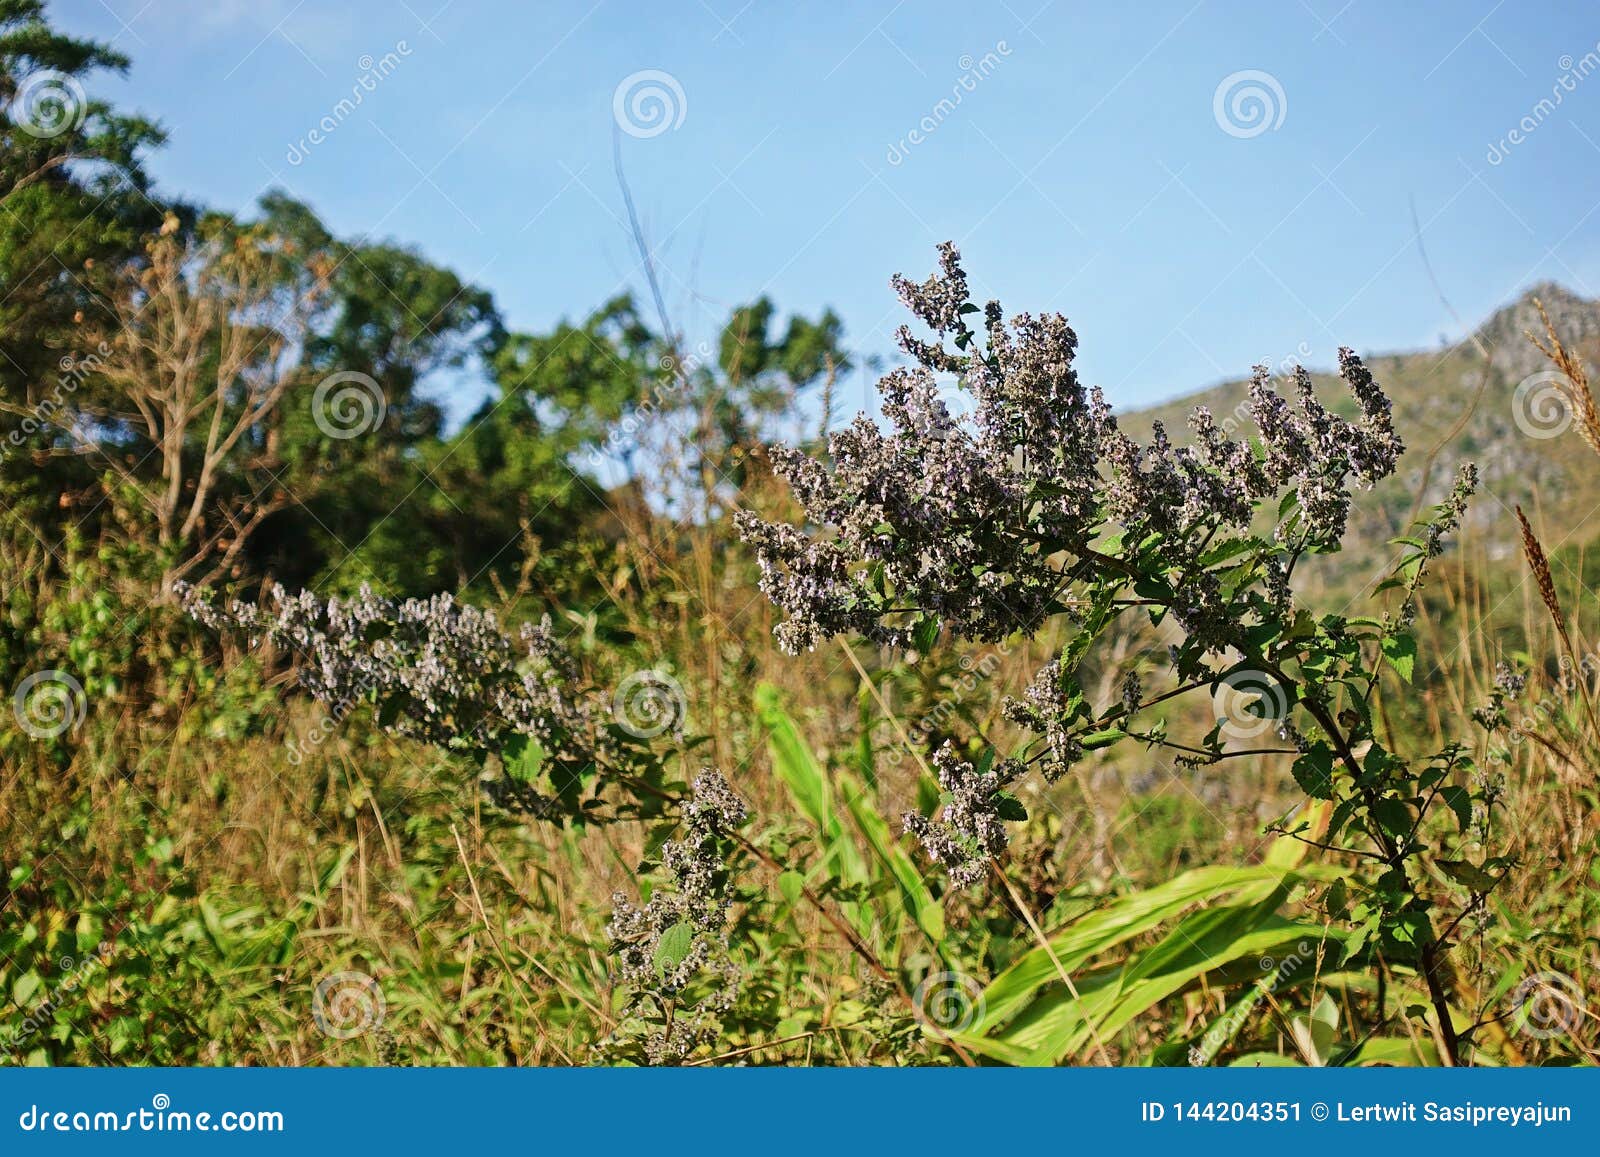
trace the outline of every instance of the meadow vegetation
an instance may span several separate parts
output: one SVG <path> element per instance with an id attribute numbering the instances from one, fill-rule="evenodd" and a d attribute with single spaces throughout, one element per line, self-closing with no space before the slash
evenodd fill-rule
<path id="1" fill-rule="evenodd" d="M 1440 353 L 1363 358 L 1345 349 L 1325 376 L 1288 363 L 1155 413 L 1119 415 L 1073 369 L 1079 338 L 1065 320 L 970 300 L 960 253 L 941 246 L 931 278 L 893 281 L 911 316 L 876 415 L 835 415 L 836 385 L 857 367 L 836 316 L 785 316 L 764 297 L 732 312 L 714 340 L 692 350 L 664 312 L 622 297 L 542 334 L 508 328 L 491 295 L 401 244 L 335 237 L 308 206 L 275 193 L 241 216 L 156 196 L 142 167 L 159 127 L 83 96 L 83 77 L 126 61 L 52 29 L 38 0 L 0 0 L 0 677 L 0 1064 L 1516 1065 L 1588 1063 L 1600 1048 L 1599 632 L 1588 526 L 1600 431 L 1588 375 L 1600 309 L 1549 289 Z M 481 374 L 492 395 L 456 429 L 429 388 L 452 369 Z M 1553 438 L 1511 421 L 1531 374 L 1567 420 Z"/>

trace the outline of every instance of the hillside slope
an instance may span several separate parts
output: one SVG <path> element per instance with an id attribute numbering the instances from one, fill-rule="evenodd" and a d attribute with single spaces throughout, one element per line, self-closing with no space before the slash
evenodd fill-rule
<path id="1" fill-rule="evenodd" d="M 1544 375 L 1553 369 L 1526 336 L 1544 333 L 1534 299 L 1543 303 L 1564 342 L 1593 362 L 1600 351 L 1600 301 L 1582 298 L 1559 285 L 1546 282 L 1495 313 L 1470 339 L 1433 351 L 1375 354 L 1359 351 L 1394 403 L 1396 426 L 1408 446 L 1399 472 L 1369 495 L 1359 495 L 1342 569 L 1380 567 L 1386 541 L 1403 532 L 1414 506 L 1441 500 L 1459 463 L 1470 459 L 1478 464 L 1482 486 L 1467 521 L 1474 541 L 1493 558 L 1507 558 L 1518 551 L 1514 507 L 1522 505 L 1549 549 L 1580 546 L 1596 537 L 1593 516 L 1600 511 L 1600 474 L 1594 454 L 1569 427 L 1568 413 Z M 1153 421 L 1161 420 L 1176 441 L 1187 437 L 1189 412 L 1204 403 L 1224 426 L 1232 415 L 1248 429 L 1243 408 L 1249 381 L 1240 379 L 1120 418 L 1131 433 L 1145 435 Z M 1353 413 L 1346 390 L 1335 375 L 1316 374 L 1319 393 L 1324 403 L 1346 414 Z M 1287 368 L 1278 368 L 1277 388 L 1286 395 L 1293 391 Z"/>

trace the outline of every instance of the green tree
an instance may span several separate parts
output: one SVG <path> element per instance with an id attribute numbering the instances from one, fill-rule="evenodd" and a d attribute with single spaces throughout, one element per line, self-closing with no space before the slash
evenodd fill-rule
<path id="1" fill-rule="evenodd" d="M 41 0 L 0 0 L 0 405 L 6 424 L 0 435 L 0 493 L 10 508 L 51 542 L 75 491 L 92 482 L 77 462 L 42 454 L 60 443 L 60 430 L 48 419 L 82 384 L 81 363 L 94 354 L 96 323 L 104 319 L 115 268 L 138 250 L 140 234 L 158 225 L 163 213 L 151 199 L 141 156 L 164 141 L 162 130 L 145 118 L 123 114 L 87 94 L 84 80 L 97 70 L 126 71 L 128 59 L 105 45 L 60 34 L 48 24 Z"/>

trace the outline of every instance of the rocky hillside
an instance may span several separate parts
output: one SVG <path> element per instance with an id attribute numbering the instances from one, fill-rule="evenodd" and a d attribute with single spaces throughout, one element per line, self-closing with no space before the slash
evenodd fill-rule
<path id="1" fill-rule="evenodd" d="M 1518 551 L 1514 507 L 1520 503 L 1553 553 L 1558 546 L 1579 547 L 1600 536 L 1600 462 L 1570 426 L 1570 416 L 1551 384 L 1552 368 L 1527 337 L 1544 334 L 1534 299 L 1543 303 L 1564 342 L 1594 363 L 1600 353 L 1600 301 L 1578 297 L 1560 285 L 1546 283 L 1495 313 L 1470 339 L 1437 350 L 1386 354 L 1360 351 L 1395 403 L 1396 425 L 1409 447 L 1398 474 L 1358 502 L 1355 537 L 1340 569 L 1381 567 L 1385 541 L 1403 532 L 1414 507 L 1438 501 L 1448 488 L 1458 462 L 1470 459 L 1478 464 L 1483 485 L 1468 521 L 1474 542 L 1492 558 L 1509 557 Z M 1145 432 L 1153 420 L 1162 420 L 1175 439 L 1187 433 L 1187 415 L 1198 403 L 1208 406 L 1223 424 L 1236 413 L 1242 422 L 1248 382 L 1240 379 L 1123 418 L 1131 432 Z M 1320 374 L 1316 376 L 1323 401 L 1347 414 L 1354 411 L 1338 378 Z M 1278 388 L 1287 394 L 1291 384 L 1280 376 Z"/>

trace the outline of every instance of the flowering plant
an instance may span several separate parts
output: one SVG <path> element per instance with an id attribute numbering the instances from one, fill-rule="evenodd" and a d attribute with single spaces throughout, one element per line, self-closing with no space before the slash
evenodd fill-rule
<path id="1" fill-rule="evenodd" d="M 467 755 L 482 764 L 497 755 L 503 774 L 487 784 L 491 797 L 503 806 L 555 820 L 604 819 L 604 788 L 622 779 L 637 787 L 623 802 L 631 814 L 659 814 L 663 786 L 659 761 L 608 715 L 602 699 L 587 689 L 574 656 L 554 634 L 549 620 L 523 626 L 513 638 L 491 613 L 442 594 L 427 599 L 387 600 L 364 585 L 354 597 L 321 599 L 311 591 L 292 593 L 272 584 L 261 602 L 215 604 L 202 589 L 179 585 L 179 593 L 189 614 L 212 628 L 237 631 L 294 656 L 300 684 L 339 720 L 357 706 L 371 705 L 380 729 Z"/>
<path id="2" fill-rule="evenodd" d="M 1399 589 L 1399 603 L 1381 618 L 1347 618 L 1302 607 L 1293 580 L 1303 558 L 1340 549 L 1355 491 L 1392 474 L 1402 450 L 1387 397 L 1352 350 L 1340 350 L 1338 370 L 1356 405 L 1349 421 L 1322 405 L 1307 370 L 1295 368 L 1293 402 L 1258 367 L 1248 395 L 1252 436 L 1235 440 L 1203 406 L 1191 415 L 1192 445 L 1175 445 L 1158 422 L 1147 445 L 1124 434 L 1099 388 L 1085 388 L 1074 369 L 1078 337 L 1060 314 L 1004 316 L 999 303 L 973 304 L 958 253 L 950 243 L 940 248 L 940 271 L 924 283 L 893 280 L 905 304 L 934 334 L 930 341 L 902 326 L 898 340 L 912 361 L 880 382 L 887 432 L 863 414 L 828 441 L 828 462 L 779 446 L 770 455 L 806 514 L 805 527 L 738 515 L 738 530 L 758 553 L 764 592 L 788 615 L 776 634 L 791 653 L 850 632 L 886 648 L 925 653 L 942 637 L 992 643 L 1058 626 L 1067 641 L 1005 713 L 1035 736 L 1017 752 L 985 747 L 975 763 L 949 745 L 933 757 L 943 797 L 938 819 L 910 813 L 904 823 L 958 888 L 979 882 L 1007 845 L 1006 822 L 1027 818 L 1015 790 L 1034 769 L 1051 784 L 1091 752 L 1129 740 L 1174 751 L 1190 765 L 1283 754 L 1306 794 L 1329 805 L 1284 831 L 1327 850 L 1374 861 L 1382 867 L 1355 903 L 1333 898 L 1351 929 L 1343 953 L 1372 952 L 1413 963 L 1427 985 L 1448 1051 L 1457 1050 L 1442 962 L 1450 932 L 1482 903 L 1509 864 L 1493 858 L 1446 873 L 1467 895 L 1459 916 L 1440 932 L 1423 891 L 1424 818 L 1436 802 L 1455 813 L 1460 840 L 1482 839 L 1496 788 L 1478 775 L 1465 743 L 1419 761 L 1387 750 L 1373 724 L 1370 698 L 1384 664 L 1409 684 L 1418 657 L 1410 629 L 1425 568 L 1460 521 L 1477 479 L 1468 465 L 1416 538 L 1396 540 L 1403 553 L 1383 589 Z M 1092 704 L 1081 676 L 1096 647 L 1130 615 L 1144 615 L 1169 641 L 1158 687 L 1131 668 L 1114 703 Z M 1183 743 L 1169 737 L 1162 705 L 1190 692 L 1210 695 L 1221 712 L 1210 732 Z M 970 419 L 954 418 L 941 394 L 952 382 L 975 399 Z M 1275 730 L 1282 746 L 1262 749 L 1237 739 Z"/>

